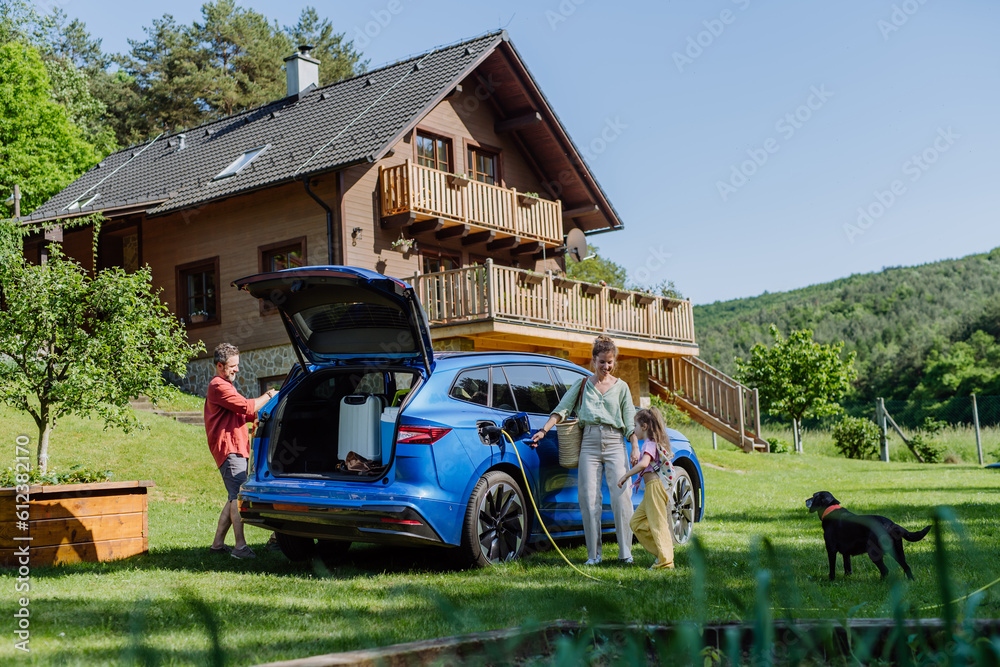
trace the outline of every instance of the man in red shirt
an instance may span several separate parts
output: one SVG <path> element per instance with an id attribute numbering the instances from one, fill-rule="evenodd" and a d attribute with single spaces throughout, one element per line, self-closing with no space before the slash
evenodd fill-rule
<path id="1" fill-rule="evenodd" d="M 236 558 L 252 558 L 256 555 L 246 543 L 236 498 L 240 487 L 247 479 L 249 451 L 249 434 L 246 424 L 255 420 L 257 412 L 278 392 L 273 389 L 255 399 L 243 398 L 234 387 L 233 382 L 239 370 L 239 350 L 229 343 L 220 343 L 214 351 L 215 375 L 209 384 L 204 411 L 204 418 L 209 448 L 218 467 L 228 493 L 228 500 L 222 511 L 213 543 L 209 551 L 215 553 L 227 553 Z M 235 547 L 231 549 L 224 542 L 231 525 L 235 538 Z"/>

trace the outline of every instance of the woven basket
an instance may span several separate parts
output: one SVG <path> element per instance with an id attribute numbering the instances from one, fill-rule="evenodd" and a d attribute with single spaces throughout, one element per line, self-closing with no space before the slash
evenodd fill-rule
<path id="1" fill-rule="evenodd" d="M 583 431 L 578 419 L 566 419 L 556 425 L 558 441 L 559 465 L 566 468 L 573 469 L 578 468 Z"/>

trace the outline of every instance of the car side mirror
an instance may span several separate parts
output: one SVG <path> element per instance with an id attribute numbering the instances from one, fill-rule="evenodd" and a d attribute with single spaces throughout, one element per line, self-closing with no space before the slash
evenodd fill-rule
<path id="1" fill-rule="evenodd" d="M 530 425 L 528 416 L 525 412 L 520 412 L 513 416 L 508 418 L 503 421 L 503 429 L 510 436 L 512 440 L 517 440 L 530 433 Z"/>

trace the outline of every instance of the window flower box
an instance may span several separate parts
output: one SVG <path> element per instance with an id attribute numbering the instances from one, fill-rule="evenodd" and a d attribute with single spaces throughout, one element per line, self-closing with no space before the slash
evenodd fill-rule
<path id="1" fill-rule="evenodd" d="M 529 272 L 525 273 L 520 273 L 519 278 L 522 283 L 533 285 L 537 285 L 542 283 L 544 279 L 544 274 L 533 272 Z"/>
<path id="2" fill-rule="evenodd" d="M 553 276 L 553 283 L 555 287 L 560 288 L 571 288 L 575 281 L 571 279 L 565 277 Z"/>
<path id="3" fill-rule="evenodd" d="M 528 193 L 520 193 L 517 197 L 519 205 L 526 208 L 534 206 L 540 202 L 540 198 L 532 194 Z"/>
<path id="4" fill-rule="evenodd" d="M 636 305 L 643 306 L 647 305 L 653 302 L 656 298 L 654 295 L 641 293 L 635 293 L 635 301 Z"/>
<path id="5" fill-rule="evenodd" d="M 629 290 L 625 290 L 613 288 L 609 288 L 609 296 L 612 300 L 619 301 L 623 301 L 627 300 L 631 296 L 631 292 Z"/>

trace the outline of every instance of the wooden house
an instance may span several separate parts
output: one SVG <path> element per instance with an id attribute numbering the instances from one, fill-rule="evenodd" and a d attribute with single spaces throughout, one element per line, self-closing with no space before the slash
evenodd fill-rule
<path id="1" fill-rule="evenodd" d="M 241 348 L 241 392 L 251 395 L 280 380 L 295 361 L 278 314 L 231 287 L 232 280 L 259 272 L 300 265 L 345 264 L 369 268 L 413 283 L 428 313 L 436 350 L 535 350 L 588 364 L 592 339 L 603 331 L 614 337 L 621 349 L 620 372 L 642 404 L 655 394 L 668 397 L 725 438 L 747 449 L 761 446 L 755 393 L 698 360 L 691 302 L 570 280 L 564 274 L 565 237 L 574 227 L 588 234 L 622 229 L 624 225 L 504 31 L 445 47 L 326 86 L 318 86 L 318 63 L 304 47 L 286 59 L 289 95 L 279 101 L 113 153 L 23 220 L 39 229 L 24 251 L 39 262 L 62 222 L 94 212 L 103 213 L 96 267 L 150 265 L 155 285 L 194 339 L 203 339 L 209 352 L 191 364 L 180 386 L 201 394 L 213 372 L 209 351 L 220 341 L 230 341 Z M 92 270 L 91 230 L 67 228 L 60 238 L 66 252 Z"/>

